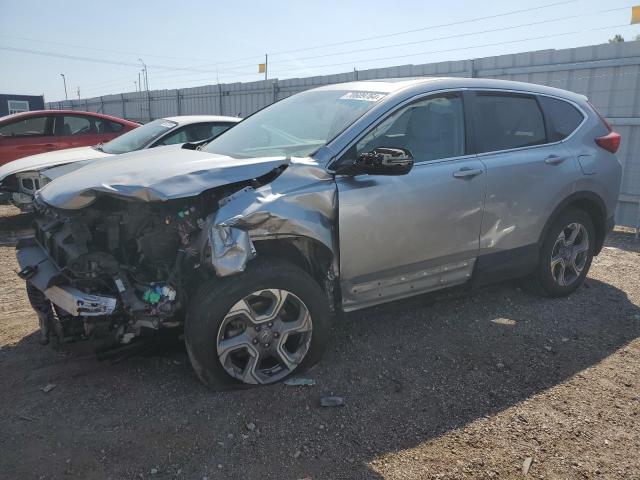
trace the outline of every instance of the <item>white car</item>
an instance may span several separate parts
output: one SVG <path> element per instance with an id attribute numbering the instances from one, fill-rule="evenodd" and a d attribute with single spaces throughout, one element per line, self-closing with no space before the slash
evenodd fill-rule
<path id="1" fill-rule="evenodd" d="M 30 210 L 33 194 L 51 179 L 79 167 L 78 162 L 86 162 L 153 147 L 203 141 L 214 138 L 241 120 L 241 118 L 234 117 L 203 115 L 168 117 L 159 119 L 124 134 L 106 143 L 88 147 L 79 147 L 34 155 L 10 162 L 0 167 L 0 203 L 11 203 L 23 210 Z M 60 169 L 55 167 L 76 164 Z"/>

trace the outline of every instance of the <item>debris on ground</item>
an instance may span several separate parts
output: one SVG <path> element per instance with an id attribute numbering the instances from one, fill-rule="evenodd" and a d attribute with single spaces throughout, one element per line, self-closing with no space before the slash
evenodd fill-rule
<path id="1" fill-rule="evenodd" d="M 524 460 L 522 468 L 522 473 L 523 475 L 527 475 L 531 466 L 533 461 L 533 457 L 528 457 Z"/>
<path id="2" fill-rule="evenodd" d="M 57 385 L 55 384 L 48 384 L 41 390 L 45 393 L 48 393 L 57 387 Z"/>
<path id="3" fill-rule="evenodd" d="M 497 319 L 492 319 L 491 322 L 495 324 L 509 326 L 515 326 L 517 322 L 511 319 L 503 318 L 495 318 Z"/>
<path id="4" fill-rule="evenodd" d="M 335 396 L 325 396 L 327 397 L 322 397 L 320 400 L 320 405 L 323 407 L 337 407 L 344 406 L 345 402 L 343 397 Z"/>
<path id="5" fill-rule="evenodd" d="M 249 423 L 247 423 L 246 426 L 247 430 L 251 431 L 255 431 L 256 427 L 255 423 L 251 422 Z"/>
<path id="6" fill-rule="evenodd" d="M 290 386 L 312 386 L 316 385 L 316 381 L 310 378 L 297 377 L 293 377 L 288 379 L 284 381 L 284 384 Z"/>
<path id="7" fill-rule="evenodd" d="M 175 350 L 132 356 L 113 366 L 86 355 L 85 351 L 63 354 L 37 344 L 38 322 L 21 283 L 12 271 L 17 268 L 14 245 L 2 246 L 10 237 L 2 229 L 2 210 L 0 205 L 0 416 L 4 435 L 12 440 L 0 444 L 1 479 L 185 479 L 264 478 L 266 470 L 272 479 L 312 479 L 339 478 L 400 480 L 478 478 L 507 479 L 634 479 L 640 470 L 640 289 L 640 244 L 631 235 L 615 232 L 606 239 L 610 248 L 594 259 L 588 278 L 590 289 L 579 289 L 568 297 L 549 299 L 525 292 L 517 294 L 509 282 L 472 292 L 430 294 L 348 314 L 335 323 L 331 346 L 315 371 L 297 376 L 314 378 L 316 387 L 273 386 L 212 393 L 191 372 L 184 342 Z M 322 408 L 320 398 L 333 395 L 349 398 L 348 408 Z M 63 380 L 63 388 L 44 394 L 43 386 Z M 515 327 L 490 323 L 499 317 L 515 320 Z M 529 456 L 533 457 L 527 476 L 522 475 L 523 461 Z M 182 362 L 179 368 L 160 360 L 168 356 Z M 402 383 L 402 393 L 394 393 L 394 377 Z M 248 421 L 256 425 L 254 432 L 245 428 Z M 548 344 L 557 354 L 548 353 L 543 346 Z"/>

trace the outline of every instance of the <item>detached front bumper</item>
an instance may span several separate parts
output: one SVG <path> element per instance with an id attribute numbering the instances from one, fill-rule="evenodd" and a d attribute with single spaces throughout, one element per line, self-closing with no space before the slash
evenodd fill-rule
<path id="1" fill-rule="evenodd" d="M 36 242 L 35 238 L 28 238 L 20 241 L 16 247 L 16 253 L 21 272 L 20 276 L 44 294 L 50 301 L 61 309 L 73 316 L 101 316 L 113 313 L 117 305 L 117 299 L 111 296 L 89 294 L 72 287 L 52 285 L 52 280 L 61 272 L 40 245 Z"/>

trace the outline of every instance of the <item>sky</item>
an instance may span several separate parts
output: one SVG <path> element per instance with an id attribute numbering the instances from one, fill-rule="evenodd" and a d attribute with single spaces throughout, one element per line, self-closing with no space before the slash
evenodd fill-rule
<path id="1" fill-rule="evenodd" d="M 0 93 L 44 95 L 46 101 L 64 100 L 63 73 L 70 98 L 88 98 L 102 95 L 135 91 L 143 61 L 147 65 L 149 89 L 154 90 L 265 79 L 257 67 L 268 53 L 268 77 L 281 79 L 329 74 L 382 67 L 474 58 L 535 50 L 566 48 L 604 43 L 618 33 L 629 41 L 640 35 L 640 24 L 630 25 L 631 6 L 640 4 L 640 0 L 535 0 L 525 1 L 417 0 L 367 1 L 311 0 L 225 0 L 144 0 L 76 1 L 0 0 Z"/>

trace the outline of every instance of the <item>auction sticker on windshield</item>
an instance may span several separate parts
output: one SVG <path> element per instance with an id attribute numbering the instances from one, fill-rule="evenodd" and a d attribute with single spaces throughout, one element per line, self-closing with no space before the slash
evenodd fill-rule
<path id="1" fill-rule="evenodd" d="M 347 93 L 339 98 L 342 100 L 351 100 L 364 101 L 375 102 L 387 95 L 384 93 L 373 92 L 359 91 L 353 91 Z"/>

